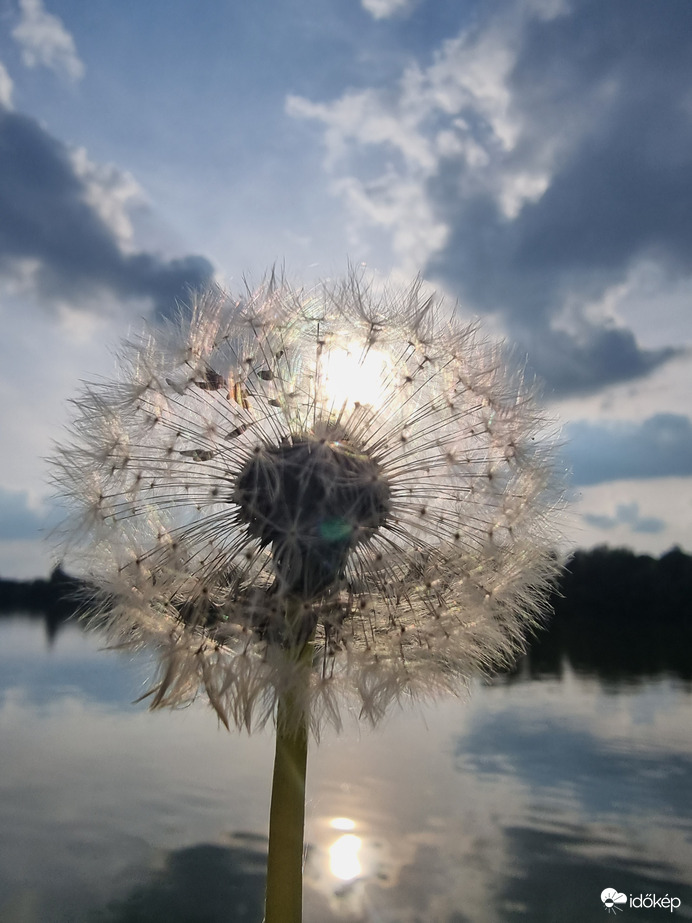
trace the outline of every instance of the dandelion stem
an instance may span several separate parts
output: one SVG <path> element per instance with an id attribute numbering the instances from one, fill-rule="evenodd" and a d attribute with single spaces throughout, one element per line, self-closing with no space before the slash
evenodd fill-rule
<path id="1" fill-rule="evenodd" d="M 279 699 L 277 717 L 276 746 L 271 798 L 266 890 L 265 923 L 299 923 L 302 919 L 302 884 L 304 837 L 305 789 L 308 738 L 307 719 L 304 708 L 305 697 L 298 694 L 295 685 Z M 312 655 L 312 642 L 308 641 L 298 655 L 299 666 L 308 666 Z M 303 672 L 305 683 L 309 682 L 310 675 L 307 667 Z M 296 656 L 295 649 L 286 656 Z"/>

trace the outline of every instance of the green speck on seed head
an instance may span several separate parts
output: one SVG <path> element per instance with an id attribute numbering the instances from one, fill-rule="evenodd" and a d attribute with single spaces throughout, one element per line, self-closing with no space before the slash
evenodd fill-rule
<path id="1" fill-rule="evenodd" d="M 325 520 L 320 524 L 319 529 L 321 538 L 328 542 L 338 542 L 349 539 L 352 531 L 351 525 L 344 519 L 340 517 Z"/>

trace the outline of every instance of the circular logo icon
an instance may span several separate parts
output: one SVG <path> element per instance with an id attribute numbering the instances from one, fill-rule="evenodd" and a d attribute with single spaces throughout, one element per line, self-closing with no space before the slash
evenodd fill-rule
<path id="1" fill-rule="evenodd" d="M 627 896 L 623 893 L 619 892 L 615 889 L 611 888 L 606 888 L 601 893 L 601 899 L 606 909 L 610 913 L 614 913 L 623 909 L 622 907 L 618 906 L 618 905 L 627 903 Z"/>

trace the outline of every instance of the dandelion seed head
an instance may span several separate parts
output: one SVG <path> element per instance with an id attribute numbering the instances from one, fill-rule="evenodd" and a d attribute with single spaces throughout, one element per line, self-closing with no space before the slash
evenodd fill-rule
<path id="1" fill-rule="evenodd" d="M 344 708 L 376 721 L 392 703 L 457 690 L 469 679 L 513 658 L 542 616 L 556 565 L 552 550 L 557 492 L 552 461 L 553 433 L 537 407 L 534 389 L 508 367 L 506 356 L 415 284 L 405 292 L 376 294 L 354 274 L 343 282 L 306 292 L 273 279 L 237 300 L 215 288 L 194 298 L 189 318 L 148 331 L 122 349 L 120 380 L 89 385 L 76 400 L 71 436 L 55 457 L 56 482 L 76 510 L 66 529 L 66 553 L 98 589 L 100 621 L 119 645 L 156 647 L 161 665 L 150 694 L 153 706 L 184 704 L 203 691 L 223 722 L 249 728 L 272 718 L 278 697 L 293 690 L 316 732 L 325 720 L 339 727 Z M 297 654 L 310 644 L 311 664 Z"/>

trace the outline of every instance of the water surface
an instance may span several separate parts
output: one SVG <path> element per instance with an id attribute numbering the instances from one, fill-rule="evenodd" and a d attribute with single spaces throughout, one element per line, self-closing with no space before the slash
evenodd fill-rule
<path id="1" fill-rule="evenodd" d="M 666 670 L 647 675 L 623 669 L 621 651 L 616 679 L 582 660 L 578 671 L 554 651 L 548 670 L 542 660 L 526 661 L 519 672 L 473 688 L 470 699 L 446 701 L 416 712 L 397 713 L 375 731 L 353 724 L 340 737 L 330 733 L 309 754 L 305 923 L 437 923 L 607 920 L 600 893 L 609 886 L 627 895 L 677 896 L 683 905 L 675 912 L 624 907 L 621 920 L 692 919 L 692 694 L 689 681 Z M 249 737 L 220 728 L 212 712 L 201 705 L 174 712 L 149 713 L 144 703 L 133 705 L 151 673 L 148 661 L 101 650 L 99 637 L 68 623 L 51 638 L 41 620 L 18 614 L 0 621 L 0 923 L 208 923 L 261 920 L 273 743 L 270 731 Z"/>

